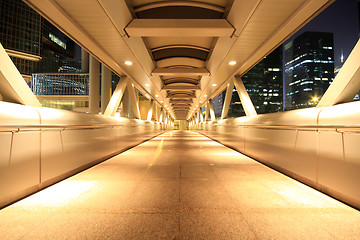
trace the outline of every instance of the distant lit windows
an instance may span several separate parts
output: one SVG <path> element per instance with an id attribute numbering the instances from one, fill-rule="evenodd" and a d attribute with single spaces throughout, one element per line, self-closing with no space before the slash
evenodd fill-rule
<path id="1" fill-rule="evenodd" d="M 268 68 L 268 71 L 279 72 L 280 70 L 280 68 Z"/>
<path id="2" fill-rule="evenodd" d="M 51 40 L 63 48 L 66 49 L 66 43 L 65 43 L 62 41 L 57 37 L 53 34 L 51 33 L 49 33 L 49 36 L 50 40 Z"/>

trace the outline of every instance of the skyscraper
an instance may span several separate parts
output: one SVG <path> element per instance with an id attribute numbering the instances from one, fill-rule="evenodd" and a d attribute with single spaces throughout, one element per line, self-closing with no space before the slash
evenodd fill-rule
<path id="1" fill-rule="evenodd" d="M 74 47 L 77 46 L 74 42 L 27 5 L 22 0 L 0 0 L 0 42 L 26 81 L 29 82 L 33 73 L 45 73 L 62 72 L 63 60 L 66 60 L 66 70 L 63 72 L 69 72 L 69 64 L 73 66 L 78 66 L 78 63 L 72 64 L 68 62 L 74 61 Z"/>
<path id="2" fill-rule="evenodd" d="M 286 110 L 296 109 L 316 106 L 321 97 L 325 92 L 334 79 L 334 54 L 333 33 L 313 32 L 305 32 L 285 45 L 285 94 Z"/>
<path id="3" fill-rule="evenodd" d="M 0 0 L 0 42 L 26 81 L 30 81 L 32 73 L 37 71 L 37 64 L 41 59 L 40 53 L 41 43 L 41 19 L 40 15 L 30 8 L 24 2 L 16 0 Z"/>
<path id="4" fill-rule="evenodd" d="M 283 85 L 282 74 L 282 48 L 281 46 L 277 48 L 260 62 L 247 72 L 242 78 L 244 84 L 256 110 L 259 114 L 275 112 L 278 112 L 282 110 L 282 89 Z M 234 89 L 229 111 L 229 117 L 233 117 L 244 116 L 245 114 L 238 95 Z"/>

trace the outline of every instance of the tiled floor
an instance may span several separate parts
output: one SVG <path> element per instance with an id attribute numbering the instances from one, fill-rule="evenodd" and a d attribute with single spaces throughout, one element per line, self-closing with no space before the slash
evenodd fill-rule
<path id="1" fill-rule="evenodd" d="M 360 239 L 360 212 L 289 178 L 203 136 L 195 133 L 178 131 L 165 134 L 138 146 L 10 206 L 0 210 L 0 239 L 142 239 L 242 239 L 345 239 Z"/>

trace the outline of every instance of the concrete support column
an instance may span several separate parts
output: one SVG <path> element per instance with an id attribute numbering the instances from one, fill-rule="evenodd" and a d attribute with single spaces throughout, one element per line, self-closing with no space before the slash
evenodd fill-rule
<path id="1" fill-rule="evenodd" d="M 233 80 L 234 80 L 234 84 L 240 99 L 241 103 L 246 114 L 246 116 L 252 116 L 257 115 L 255 108 L 251 100 L 243 83 L 241 77 L 237 76 L 235 76 Z"/>
<path id="2" fill-rule="evenodd" d="M 123 79 L 121 78 L 118 83 L 116 88 L 114 91 L 113 95 L 110 100 L 106 107 L 105 112 L 104 110 L 104 115 L 110 116 L 114 116 L 121 102 L 124 97 L 124 93 L 126 89 L 128 78 Z"/>
<path id="3" fill-rule="evenodd" d="M 205 122 L 209 120 L 208 119 L 210 112 L 209 108 L 209 104 L 207 102 L 206 107 L 205 118 Z"/>
<path id="4" fill-rule="evenodd" d="M 41 107 L 40 103 L 27 84 L 3 47 L 0 42 L 0 93 L 4 101 L 12 102 L 35 107 Z"/>
<path id="5" fill-rule="evenodd" d="M 127 89 L 124 90 L 124 95 L 121 103 L 122 105 L 121 111 L 120 114 L 121 117 L 125 117 L 130 118 L 130 115 L 132 115 L 131 105 L 130 102 L 130 98 L 129 93 Z"/>
<path id="6" fill-rule="evenodd" d="M 159 122 L 159 106 L 156 104 L 154 104 L 154 110 L 153 110 L 155 114 L 155 121 L 158 122 Z"/>
<path id="7" fill-rule="evenodd" d="M 129 94 L 131 103 L 132 111 L 134 118 L 139 119 L 141 119 L 140 111 L 139 106 L 139 98 L 137 94 L 136 93 L 134 85 L 130 82 L 132 81 L 128 81 L 127 89 Z"/>
<path id="8" fill-rule="evenodd" d="M 147 121 L 151 121 L 152 119 L 153 114 L 154 110 L 155 104 L 153 99 L 151 99 L 149 108 L 147 116 Z"/>
<path id="9" fill-rule="evenodd" d="M 227 118 L 228 114 L 228 112 L 230 105 L 233 91 L 234 87 L 234 83 L 233 80 L 230 80 L 230 82 L 228 84 L 225 97 L 225 100 L 224 100 L 222 112 L 221 119 L 223 119 Z"/>
<path id="10" fill-rule="evenodd" d="M 204 122 L 203 113 L 202 114 L 202 110 L 201 107 L 199 111 L 200 117 L 200 121 L 201 123 Z"/>
<path id="11" fill-rule="evenodd" d="M 89 73 L 89 112 L 92 113 L 97 114 L 99 111 L 100 89 L 100 65 L 99 61 L 92 56 L 90 56 Z"/>
<path id="12" fill-rule="evenodd" d="M 110 100 L 111 96 L 111 80 L 112 74 L 111 70 L 107 68 L 103 63 L 101 66 L 101 73 L 102 71 L 101 78 L 101 113 L 104 113 L 107 106 Z"/>
<path id="13" fill-rule="evenodd" d="M 89 71 L 89 54 L 85 49 L 81 48 L 81 69 L 83 73 L 88 73 Z"/>
<path id="14" fill-rule="evenodd" d="M 208 103 L 209 108 L 210 116 L 211 121 L 215 121 L 215 115 L 213 107 L 213 103 L 212 101 L 214 100 L 210 99 L 209 98 Z"/>

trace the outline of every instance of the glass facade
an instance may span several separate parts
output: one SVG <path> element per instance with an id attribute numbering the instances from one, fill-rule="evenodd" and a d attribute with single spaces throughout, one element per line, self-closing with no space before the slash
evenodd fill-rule
<path id="1" fill-rule="evenodd" d="M 39 14 L 26 5 L 24 2 L 15 0 L 0 0 L 0 42 L 6 50 L 11 50 L 13 53 L 11 57 L 12 60 L 17 67 L 21 74 L 29 76 L 33 73 L 37 71 L 38 65 L 38 59 L 30 60 L 21 56 L 24 54 L 30 54 L 36 57 L 40 57 L 41 39 L 41 21 L 42 19 Z"/>
<path id="2" fill-rule="evenodd" d="M 282 53 L 282 47 L 280 46 L 251 69 L 247 73 L 242 76 L 242 80 L 252 101 L 257 113 L 260 114 L 276 112 L 282 111 L 283 99 L 283 94 Z M 240 101 L 239 96 L 235 88 L 234 87 L 228 115 L 229 118 L 234 117 L 245 116 L 245 113 Z"/>
<path id="3" fill-rule="evenodd" d="M 241 77 L 258 114 L 268 113 L 302 108 L 315 107 L 332 82 L 334 81 L 336 75 L 340 70 L 359 38 L 360 1 L 352 0 L 344 1 L 336 1 L 320 14 L 287 40 L 283 45 L 276 49 Z M 245 114 L 237 93 L 234 88 L 228 115 L 229 118 L 234 117 L 244 116 Z M 225 93 L 223 92 L 213 99 L 215 115 L 218 119 L 221 114 Z M 352 99 L 356 101 L 360 100 L 359 93 Z"/>
<path id="4" fill-rule="evenodd" d="M 311 107 L 316 106 L 320 99 L 334 79 L 334 52 L 333 33 L 315 32 L 306 32 L 288 43 L 284 46 L 285 52 L 285 76 L 286 110 Z"/>
<path id="5" fill-rule="evenodd" d="M 89 95 L 89 89 L 88 85 L 89 79 L 89 74 L 64 74 L 66 73 L 60 74 L 33 74 L 32 79 L 30 86 L 32 90 L 35 95 Z"/>
<path id="6" fill-rule="evenodd" d="M 11 0 L 0 0 L 0 41 L 4 48 L 39 56 L 40 54 L 41 25 L 41 16 L 21 1 Z"/>
<path id="7" fill-rule="evenodd" d="M 215 116 L 216 119 L 220 119 L 221 117 L 223 107 L 224 103 L 225 96 L 226 92 L 226 90 L 225 90 L 213 99 L 213 102 L 212 100 Z"/>

